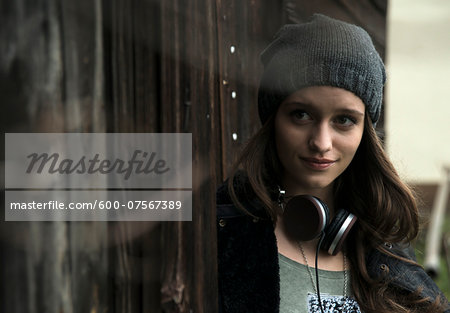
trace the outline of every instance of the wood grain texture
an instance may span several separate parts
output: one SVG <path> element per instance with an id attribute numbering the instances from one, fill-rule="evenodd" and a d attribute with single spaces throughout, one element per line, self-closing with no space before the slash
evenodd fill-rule
<path id="1" fill-rule="evenodd" d="M 0 36 L 3 47 L 9 47 L 0 52 L 1 65 L 0 72 L 1 82 L 2 106 L 7 112 L 4 116 L 8 122 L 2 125 L 4 132 L 71 132 L 104 131 L 105 112 L 103 102 L 102 41 L 101 8 L 99 1 L 65 2 L 51 0 L 43 1 L 0 1 L 0 19 L 5 23 Z M 0 244 L 2 252 L 1 267 L 2 292 L 0 298 L 0 312 L 83 312 L 104 311 L 108 306 L 107 290 L 105 228 L 98 224 L 93 231 L 91 223 L 47 222 L 6 222 L 1 218 L 1 237 Z"/>
<path id="2" fill-rule="evenodd" d="M 257 91 L 262 68 L 259 58 L 259 54 L 282 24 L 282 5 L 274 1 L 222 1 L 217 2 L 217 52 L 219 60 L 218 68 L 221 117 L 222 163 L 222 176 L 227 177 L 236 156 L 250 137 L 259 129 L 260 125 L 257 108 Z"/>
<path id="3" fill-rule="evenodd" d="M 162 87 L 161 100 L 163 104 L 161 108 L 163 131 L 191 132 L 193 141 L 193 201 L 193 211 L 192 222 L 167 222 L 162 225 L 163 237 L 162 305 L 164 312 L 217 312 L 216 242 L 210 238 L 215 238 L 215 185 L 220 176 L 220 149 L 219 106 L 218 97 L 215 10 L 214 3 L 199 1 L 172 1 L 163 3 L 161 16 L 162 26 L 162 52 L 161 77 Z"/>

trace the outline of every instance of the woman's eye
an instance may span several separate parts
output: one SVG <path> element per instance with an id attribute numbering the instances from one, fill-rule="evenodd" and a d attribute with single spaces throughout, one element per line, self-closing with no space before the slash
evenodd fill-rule
<path id="1" fill-rule="evenodd" d="M 342 126 L 351 126 L 356 124 L 357 123 L 356 119 L 353 118 L 348 116 L 341 116 L 336 118 L 336 123 Z"/>
<path id="2" fill-rule="evenodd" d="M 306 120 L 310 119 L 310 116 L 305 111 L 299 110 L 294 110 L 296 111 L 292 111 L 290 114 L 294 120 L 299 121 Z"/>

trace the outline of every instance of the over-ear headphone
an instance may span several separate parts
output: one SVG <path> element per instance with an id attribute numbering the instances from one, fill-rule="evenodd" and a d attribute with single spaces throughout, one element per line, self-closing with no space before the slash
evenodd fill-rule
<path id="1" fill-rule="evenodd" d="M 283 221 L 287 236 L 299 241 L 308 241 L 316 238 L 323 234 L 324 237 L 320 248 L 326 251 L 331 255 L 336 255 L 342 248 L 344 241 L 357 219 L 355 215 L 343 209 L 338 210 L 332 221 L 329 220 L 329 210 L 326 204 L 316 197 L 308 195 L 299 195 L 291 198 L 285 205 L 283 215 Z"/>

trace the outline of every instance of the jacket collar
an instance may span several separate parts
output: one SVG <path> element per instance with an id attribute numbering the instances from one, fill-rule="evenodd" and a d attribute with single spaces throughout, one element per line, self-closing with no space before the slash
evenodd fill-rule
<path id="1" fill-rule="evenodd" d="M 237 174 L 234 180 L 234 187 L 236 195 L 243 206 L 247 209 L 247 213 L 235 205 L 232 200 L 228 190 L 228 179 L 218 187 L 216 194 L 217 214 L 218 218 L 225 218 L 249 215 L 251 215 L 263 218 L 268 218 L 268 215 L 259 199 L 256 196 L 250 186 L 247 176 L 241 171 L 237 173 Z"/>

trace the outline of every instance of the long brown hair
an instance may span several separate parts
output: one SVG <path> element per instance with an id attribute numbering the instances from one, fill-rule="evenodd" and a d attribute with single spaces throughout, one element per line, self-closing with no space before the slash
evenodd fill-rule
<path id="1" fill-rule="evenodd" d="M 415 262 L 395 255 L 388 250 L 384 243 L 409 243 L 417 236 L 419 229 L 419 217 L 417 204 L 413 192 L 400 178 L 385 152 L 367 113 L 366 116 L 363 137 L 354 158 L 347 169 L 335 181 L 335 199 L 337 207 L 344 207 L 358 217 L 358 222 L 347 240 L 347 255 L 351 264 L 351 280 L 354 296 L 364 312 L 443 312 L 438 298 L 434 303 L 420 297 L 420 290 L 410 295 L 401 294 L 389 285 L 387 280 L 373 278 L 369 275 L 366 264 L 366 255 L 372 249 L 377 249 L 383 253 L 410 263 Z M 233 183 L 239 169 L 244 170 L 253 194 L 262 204 L 275 224 L 280 209 L 274 198 L 281 179 L 282 167 L 276 152 L 274 134 L 274 114 L 259 131 L 251 138 L 238 159 L 228 182 L 230 196 L 237 207 L 246 211 L 238 197 Z"/>

